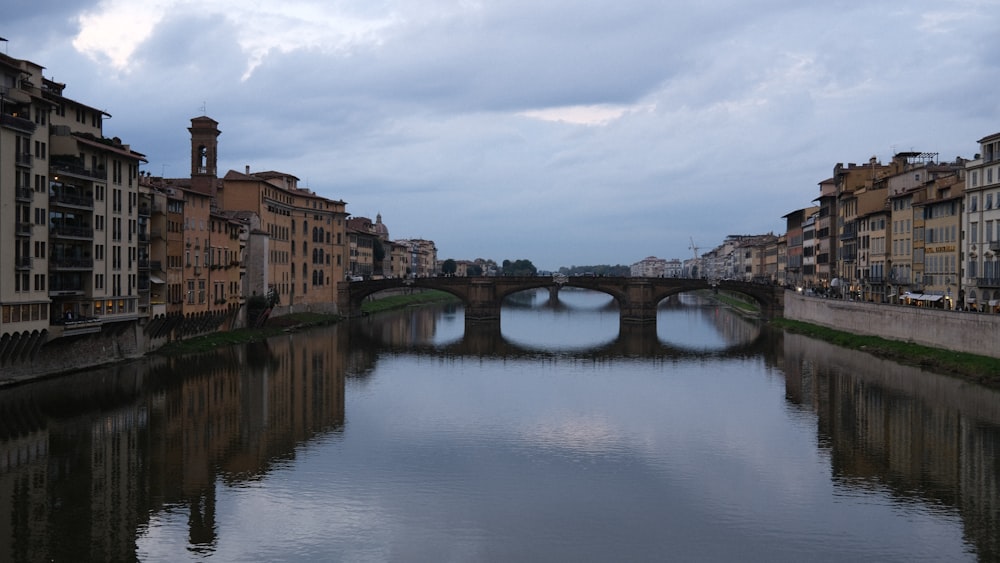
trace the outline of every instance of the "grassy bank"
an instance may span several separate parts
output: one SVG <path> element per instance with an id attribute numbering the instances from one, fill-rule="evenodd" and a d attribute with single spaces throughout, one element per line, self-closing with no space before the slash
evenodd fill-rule
<path id="1" fill-rule="evenodd" d="M 736 309 L 744 313 L 755 314 L 760 314 L 760 307 L 755 303 L 746 301 L 736 296 L 723 292 L 711 292 L 704 290 L 702 292 L 710 298 Z"/>
<path id="2" fill-rule="evenodd" d="M 303 312 L 269 318 L 263 327 L 239 329 L 231 331 L 222 331 L 187 339 L 171 342 L 155 352 L 166 355 L 177 355 L 207 351 L 218 347 L 257 341 L 292 330 L 325 325 L 333 324 L 343 319 L 338 315 Z M 362 307 L 363 315 L 421 305 L 456 300 L 454 296 L 445 292 L 435 291 L 424 291 L 411 294 L 390 296 L 365 302 Z"/>
<path id="3" fill-rule="evenodd" d="M 842 347 L 864 351 L 903 364 L 916 366 L 932 371 L 963 378 L 991 388 L 1000 388 L 1000 359 L 939 349 L 911 343 L 891 340 L 870 336 L 857 335 L 802 322 L 779 318 L 772 320 L 770 324 L 794 333 L 801 334 L 829 342 Z"/>
<path id="4" fill-rule="evenodd" d="M 364 302 L 362 306 L 362 313 L 369 314 L 414 306 L 418 306 L 433 303 L 441 303 L 453 301 L 457 301 L 456 297 L 446 292 L 433 290 L 427 290 L 409 294 L 391 295 L 386 297 Z"/>

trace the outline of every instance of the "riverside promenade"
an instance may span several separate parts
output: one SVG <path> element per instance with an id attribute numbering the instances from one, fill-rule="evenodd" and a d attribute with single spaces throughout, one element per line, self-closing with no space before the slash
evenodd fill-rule
<path id="1" fill-rule="evenodd" d="M 996 337 L 1000 330 L 1000 315 L 981 313 L 943 310 L 921 307 L 849 301 L 819 297 L 805 296 L 793 291 L 787 291 L 784 300 L 784 318 L 800 321 L 855 334 L 875 336 L 891 340 L 913 343 L 935 348 L 996 358 L 1000 358 L 1000 344 Z"/>

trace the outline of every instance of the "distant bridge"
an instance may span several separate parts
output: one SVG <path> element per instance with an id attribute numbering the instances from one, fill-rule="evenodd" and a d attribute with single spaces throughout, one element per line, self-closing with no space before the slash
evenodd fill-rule
<path id="1" fill-rule="evenodd" d="M 521 291 L 544 288 L 556 293 L 561 287 L 573 287 L 596 291 L 612 296 L 619 306 L 622 324 L 655 324 L 658 304 L 667 297 L 681 293 L 707 289 L 728 291 L 748 296 L 758 303 L 762 315 L 766 318 L 782 317 L 785 289 L 779 286 L 732 281 L 710 281 L 705 279 L 573 276 L 549 276 L 513 277 L 442 277 L 374 280 L 357 282 L 342 282 L 339 291 L 339 310 L 349 316 L 361 315 L 361 306 L 365 298 L 381 291 L 410 287 L 443 291 L 458 297 L 464 303 L 466 323 L 499 322 L 502 303 L 505 297 Z"/>

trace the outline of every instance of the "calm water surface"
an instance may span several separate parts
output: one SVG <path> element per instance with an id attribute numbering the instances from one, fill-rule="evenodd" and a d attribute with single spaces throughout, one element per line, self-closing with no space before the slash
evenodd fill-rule
<path id="1" fill-rule="evenodd" d="M 400 312 L 193 357 L 158 359 L 0 391 L 0 561 L 535 561 L 992 561 L 1000 558 L 1000 397 L 997 393 L 807 339 L 771 331 L 691 295 L 662 305 L 656 328 L 619 328 L 617 307 L 607 295 L 564 289 L 555 299 L 545 292 L 519 294 L 505 304 L 500 326 L 466 327 L 461 308 L 447 307 Z"/>

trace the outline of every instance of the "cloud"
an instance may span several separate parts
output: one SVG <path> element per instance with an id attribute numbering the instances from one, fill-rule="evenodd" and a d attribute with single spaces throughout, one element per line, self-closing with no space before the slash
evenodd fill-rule
<path id="1" fill-rule="evenodd" d="M 528 258 L 547 270 L 570 264 L 633 262 L 646 256 L 686 257 L 691 236 L 706 249 L 727 235 L 783 230 L 781 215 L 810 203 L 835 163 L 890 157 L 894 149 L 940 152 L 943 158 L 976 153 L 975 140 L 994 131 L 1000 102 L 987 94 L 1000 79 L 992 3 L 973 0 L 915 3 L 834 1 L 820 4 L 773 0 L 752 3 L 718 0 L 683 6 L 649 0 L 583 3 L 473 0 L 289 1 L 274 6 L 232 0 L 135 2 L 110 0 L 67 5 L 43 4 L 64 33 L 45 36 L 22 54 L 30 35 L 11 36 L 10 55 L 34 59 L 68 84 L 67 94 L 115 115 L 106 128 L 148 156 L 153 174 L 185 175 L 188 167 L 188 120 L 204 111 L 221 123 L 220 165 L 224 168 L 278 169 L 294 174 L 323 196 L 347 200 L 350 213 L 371 216 L 380 211 L 394 236 L 433 237 L 443 257 Z"/>

